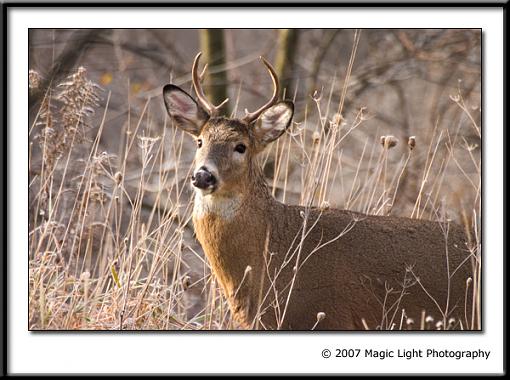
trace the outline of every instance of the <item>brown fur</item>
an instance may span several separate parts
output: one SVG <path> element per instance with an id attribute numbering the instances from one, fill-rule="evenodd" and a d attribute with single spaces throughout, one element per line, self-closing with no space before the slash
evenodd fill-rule
<path id="1" fill-rule="evenodd" d="M 334 239 L 347 227 L 354 223 L 351 229 L 338 239 L 314 253 L 298 271 L 285 318 L 278 325 L 276 297 L 282 313 L 288 293 L 288 286 L 292 280 L 297 253 L 277 278 L 274 286 L 270 285 L 276 271 L 280 268 L 289 249 L 299 247 L 305 207 L 284 205 L 271 197 L 261 177 L 257 175 L 245 194 L 240 210 L 233 219 L 226 221 L 212 214 L 193 219 L 197 236 L 211 264 L 212 269 L 228 299 L 234 317 L 247 328 L 308 330 L 315 325 L 318 312 L 324 312 L 326 316 L 315 329 L 334 330 L 363 329 L 362 317 L 370 328 L 385 324 L 395 315 L 394 321 L 398 324 L 402 309 L 418 323 L 422 309 L 437 320 L 442 320 L 442 315 L 435 304 L 416 281 L 416 275 L 423 286 L 445 312 L 448 286 L 446 266 L 446 246 L 451 274 L 469 255 L 462 230 L 454 224 L 445 225 L 437 222 L 395 217 L 372 216 L 336 209 L 323 210 L 312 209 L 307 219 L 308 229 L 319 219 L 312 231 L 304 241 L 300 256 L 302 261 L 318 245 Z M 463 319 L 465 282 L 470 272 L 470 261 L 466 260 L 452 278 L 447 319 L 454 317 Z M 393 305 L 403 290 L 404 280 L 406 284 L 405 294 L 398 305 Z M 269 248 L 265 251 L 266 231 L 269 231 Z M 243 280 L 246 266 L 253 268 Z M 387 297 L 383 308 L 387 288 L 394 289 Z M 272 253 L 270 265 L 266 265 L 268 253 Z M 383 309 L 390 314 L 383 318 Z M 258 324 L 259 301 L 261 316 Z M 412 272 L 405 272 L 411 266 Z M 448 228 L 447 241 L 445 233 Z"/>

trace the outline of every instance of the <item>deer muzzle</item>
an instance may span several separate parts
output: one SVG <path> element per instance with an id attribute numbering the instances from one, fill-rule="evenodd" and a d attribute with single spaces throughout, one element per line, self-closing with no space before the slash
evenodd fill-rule
<path id="1" fill-rule="evenodd" d="M 192 182 L 193 186 L 199 189 L 204 190 L 214 191 L 215 187 L 217 183 L 217 179 L 215 177 L 206 167 L 202 166 L 192 175 Z"/>

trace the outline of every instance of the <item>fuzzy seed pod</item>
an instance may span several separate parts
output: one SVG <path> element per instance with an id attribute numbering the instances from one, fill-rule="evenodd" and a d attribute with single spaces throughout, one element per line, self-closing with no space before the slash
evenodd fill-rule
<path id="1" fill-rule="evenodd" d="M 182 282 L 183 289 L 186 290 L 188 289 L 191 283 L 191 279 L 190 276 L 187 275 L 183 277 Z"/>
<path id="2" fill-rule="evenodd" d="M 321 210 L 328 210 L 330 208 L 330 204 L 329 201 L 323 201 L 320 207 Z"/>
<path id="3" fill-rule="evenodd" d="M 312 136 L 312 140 L 314 145 L 318 145 L 320 142 L 321 138 L 321 134 L 317 131 L 315 131 Z"/>
<path id="4" fill-rule="evenodd" d="M 391 135 L 386 135 L 388 136 L 381 136 L 380 141 L 381 145 L 386 149 L 390 149 L 396 146 L 398 141 L 395 137 Z"/>
<path id="5" fill-rule="evenodd" d="M 344 118 L 340 113 L 336 113 L 333 117 L 332 122 L 333 124 L 340 125 Z"/>
<path id="6" fill-rule="evenodd" d="M 84 272 L 80 275 L 80 280 L 82 281 L 86 281 L 90 279 L 90 272 L 86 271 Z"/>
<path id="7" fill-rule="evenodd" d="M 416 140 L 415 136 L 410 136 L 408 140 L 408 145 L 410 150 L 413 150 L 416 144 Z"/>
<path id="8" fill-rule="evenodd" d="M 123 177 L 123 176 L 121 172 L 116 172 L 114 176 L 115 181 L 118 186 L 122 181 Z"/>

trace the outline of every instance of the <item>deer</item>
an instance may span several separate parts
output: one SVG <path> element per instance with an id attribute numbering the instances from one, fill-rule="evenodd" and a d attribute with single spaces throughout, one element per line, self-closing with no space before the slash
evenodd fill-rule
<path id="1" fill-rule="evenodd" d="M 273 90 L 271 98 L 257 110 L 239 118 L 231 118 L 221 115 L 220 109 L 229 99 L 216 106 L 205 95 L 199 70 L 201 53 L 197 53 L 192 66 L 192 83 L 197 99 L 173 83 L 163 86 L 164 104 L 172 125 L 183 130 L 195 139 L 196 149 L 191 175 L 191 184 L 194 191 L 192 218 L 195 234 L 211 267 L 211 271 L 227 300 L 230 313 L 241 329 L 274 330 L 356 330 L 393 328 L 403 312 L 408 320 L 418 321 L 424 314 L 453 328 L 465 328 L 472 308 L 469 287 L 472 278 L 471 257 L 465 230 L 455 223 L 393 216 L 366 215 L 358 212 L 327 207 L 318 207 L 283 204 L 273 197 L 263 175 L 260 157 L 265 148 L 289 130 L 294 112 L 294 103 L 288 100 L 278 100 L 280 85 L 276 71 L 267 60 L 260 57 L 272 80 Z"/>

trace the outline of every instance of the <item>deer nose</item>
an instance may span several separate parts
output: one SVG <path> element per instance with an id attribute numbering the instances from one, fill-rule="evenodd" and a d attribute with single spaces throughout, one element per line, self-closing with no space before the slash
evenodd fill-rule
<path id="1" fill-rule="evenodd" d="M 207 189 L 212 187 L 215 185 L 217 181 L 213 174 L 206 168 L 207 167 L 201 166 L 193 176 L 192 174 L 192 182 L 193 186 L 194 186 L 201 189 Z"/>

